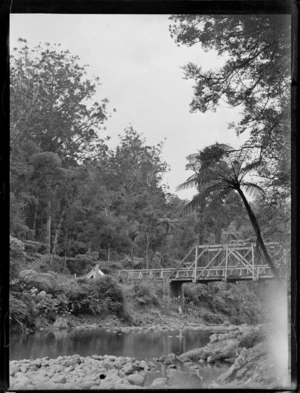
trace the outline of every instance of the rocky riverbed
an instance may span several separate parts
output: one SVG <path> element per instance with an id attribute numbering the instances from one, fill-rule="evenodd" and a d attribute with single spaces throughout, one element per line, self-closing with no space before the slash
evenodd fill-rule
<path id="1" fill-rule="evenodd" d="M 284 387 L 282 376 L 277 369 L 269 348 L 267 338 L 270 327 L 265 325 L 255 326 L 231 326 L 215 326 L 215 333 L 210 336 L 210 343 L 204 347 L 191 350 L 178 356 L 171 354 L 157 358 L 152 361 L 139 360 L 132 358 L 107 355 L 103 356 L 96 355 L 84 357 L 79 355 L 67 356 L 60 356 L 55 359 L 43 358 L 32 360 L 15 360 L 10 362 L 10 390 L 65 389 L 157 389 L 182 388 L 253 388 L 272 389 Z M 201 367 L 221 361 L 228 362 L 232 364 L 228 370 L 219 376 L 215 382 L 206 384 L 200 373 Z M 164 325 L 153 324 L 147 328 L 136 326 L 115 328 L 122 331 L 141 328 L 145 331 L 155 329 L 165 329 Z M 159 364 L 163 365 L 165 372 L 159 378 L 155 377 Z M 189 322 L 186 328 L 204 329 Z M 213 330 L 211 326 L 206 326 L 206 329 Z M 174 328 L 178 329 L 178 323 Z"/>
<path id="2" fill-rule="evenodd" d="M 170 368 L 166 373 L 166 377 L 152 378 L 151 383 L 147 386 L 147 373 L 153 371 L 156 367 L 155 363 L 137 360 L 129 357 L 103 356 L 94 355 L 90 357 L 82 357 L 78 355 L 71 356 L 60 356 L 55 359 L 44 358 L 32 360 L 28 360 L 10 361 L 10 390 L 35 390 L 86 389 L 142 389 L 149 388 L 153 389 L 166 388 L 193 387 L 201 387 L 201 378 L 194 372 L 184 372 Z"/>

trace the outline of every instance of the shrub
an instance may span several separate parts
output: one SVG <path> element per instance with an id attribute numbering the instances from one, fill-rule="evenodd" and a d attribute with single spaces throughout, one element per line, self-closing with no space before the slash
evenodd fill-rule
<path id="1" fill-rule="evenodd" d="M 84 254 L 79 254 L 74 258 L 68 258 L 66 261 L 66 266 L 69 270 L 71 274 L 75 274 L 79 276 L 83 275 L 87 273 L 94 267 L 95 263 L 94 257 L 93 253 L 88 253 Z"/>
<path id="2" fill-rule="evenodd" d="M 202 300 L 209 301 L 211 297 L 211 296 L 208 291 L 207 285 L 203 284 L 190 284 L 184 286 L 184 294 L 187 302 L 192 302 L 195 304 L 199 303 L 199 301 L 204 301 Z"/>
<path id="3" fill-rule="evenodd" d="M 109 311 L 118 315 L 122 314 L 124 302 L 122 290 L 114 279 L 109 276 L 104 276 L 97 280 L 89 279 L 84 279 L 84 278 L 76 280 L 75 279 L 69 280 L 62 286 L 65 294 L 68 299 L 70 308 L 74 314 L 84 313 L 101 314 L 109 312 Z"/>
<path id="4" fill-rule="evenodd" d="M 30 240 L 25 240 L 24 243 L 25 251 L 29 253 L 37 253 L 44 254 L 47 250 L 48 252 L 48 246 L 47 244 L 36 241 Z"/>
<path id="5" fill-rule="evenodd" d="M 14 237 L 10 236 L 10 257 L 13 259 L 23 259 L 24 257 L 24 243 L 20 240 Z"/>
<path id="6" fill-rule="evenodd" d="M 123 311 L 124 300 L 123 293 L 121 289 L 116 280 L 109 276 L 105 276 L 95 281 L 95 283 L 99 297 L 104 295 L 109 311 L 110 311 L 118 315 Z"/>
<path id="7" fill-rule="evenodd" d="M 209 324 L 222 324 L 225 320 L 225 318 L 223 316 L 215 314 L 207 313 L 206 313 L 202 315 L 203 319 Z"/>
<path id="8" fill-rule="evenodd" d="M 23 331 L 24 327 L 31 327 L 34 325 L 35 319 L 37 312 L 34 302 L 31 297 L 29 293 L 19 293 L 10 291 L 9 298 L 10 314 L 9 318 L 10 322 L 10 328 L 12 332 L 16 332 Z"/>
<path id="9" fill-rule="evenodd" d="M 58 286 L 58 284 L 55 278 L 49 273 L 39 273 L 34 270 L 30 269 L 27 269 L 20 272 L 20 278 L 26 288 L 30 289 L 30 288 L 34 287 L 41 291 L 45 291 L 48 292 L 53 293 L 57 290 Z"/>
<path id="10" fill-rule="evenodd" d="M 159 305 L 159 301 L 157 296 L 156 293 L 154 284 L 151 282 L 143 281 L 140 283 L 135 284 L 133 288 L 134 292 L 135 299 L 140 305 L 144 306 L 155 305 Z"/>
<path id="11" fill-rule="evenodd" d="M 53 315 L 57 314 L 60 310 L 60 302 L 57 298 L 53 298 L 51 294 L 46 294 L 43 296 L 38 296 L 37 294 L 36 301 L 36 306 L 38 311 L 46 316 Z"/>
<path id="12" fill-rule="evenodd" d="M 65 318 L 59 317 L 55 320 L 55 322 L 53 326 L 57 329 L 61 330 L 65 329 L 69 329 L 70 327 L 70 323 Z"/>
<path id="13" fill-rule="evenodd" d="M 18 239 L 11 236 L 10 237 L 10 279 L 13 280 L 17 278 L 18 278 L 20 271 L 22 267 L 22 262 L 24 262 L 25 258 L 24 250 L 24 246 L 23 242 Z"/>

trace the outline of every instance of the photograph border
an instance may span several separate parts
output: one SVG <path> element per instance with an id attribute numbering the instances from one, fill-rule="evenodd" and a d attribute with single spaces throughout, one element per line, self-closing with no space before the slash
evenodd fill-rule
<path id="1" fill-rule="evenodd" d="M 290 14 L 292 19 L 292 72 L 291 95 L 292 100 L 291 115 L 292 119 L 291 130 L 291 160 L 292 164 L 291 173 L 292 177 L 291 192 L 292 203 L 291 207 L 292 225 L 291 280 L 291 305 L 290 309 L 291 323 L 291 371 L 292 383 L 297 392 L 299 377 L 299 366 L 297 362 L 299 358 L 299 349 L 297 343 L 298 320 L 299 314 L 298 300 L 299 286 L 299 248 L 297 242 L 299 235 L 299 217 L 300 211 L 298 203 L 299 167 L 299 116 L 299 68 L 298 64 L 299 28 L 298 23 L 299 1 L 269 0 L 263 1 L 251 0 L 241 1 L 225 0 L 221 1 L 205 0 L 185 1 L 161 0 L 157 1 L 147 0 L 125 0 L 121 1 L 105 0 L 76 0 L 72 1 L 52 0 L 44 1 L 16 0 L 11 2 L 3 1 L 0 6 L 0 27 L 1 67 L 0 83 L 1 99 L 0 122 L 1 128 L 0 139 L 0 163 L 1 187 L 0 191 L 1 221 L 3 229 L 1 237 L 1 253 L 0 288 L 1 294 L 0 299 L 0 347 L 0 389 L 4 391 L 8 389 L 9 370 L 8 366 L 9 356 L 9 315 L 8 311 L 9 289 L 9 173 L 9 20 L 9 14 L 20 13 L 97 14 L 173 14 L 180 13 L 195 14 L 199 13 L 212 14 Z"/>

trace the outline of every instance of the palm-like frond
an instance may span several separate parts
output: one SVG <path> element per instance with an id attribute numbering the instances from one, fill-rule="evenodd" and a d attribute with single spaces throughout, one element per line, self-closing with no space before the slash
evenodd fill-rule
<path id="1" fill-rule="evenodd" d="M 194 210 L 206 201 L 206 199 L 209 195 L 215 191 L 224 189 L 224 185 L 222 181 L 215 183 L 214 183 L 208 186 L 197 194 L 193 198 L 184 208 L 182 212 L 185 213 L 189 213 Z"/>
<path id="2" fill-rule="evenodd" d="M 243 167 L 241 171 L 242 173 L 242 175 L 240 179 L 241 180 L 252 170 L 258 168 L 261 164 L 260 160 L 258 160 L 247 164 L 244 166 Z"/>
<path id="3" fill-rule="evenodd" d="M 241 183 L 241 186 L 249 195 L 254 196 L 255 196 L 262 193 L 265 194 L 265 192 L 261 187 L 256 184 L 249 182 L 245 182 Z"/>
<path id="4" fill-rule="evenodd" d="M 223 199 L 225 197 L 232 191 L 232 187 L 230 187 L 228 186 L 218 193 L 213 198 L 209 204 L 209 208 L 213 210 L 217 210 L 222 207 Z"/>
<path id="5" fill-rule="evenodd" d="M 198 177 L 195 173 L 194 175 L 190 176 L 186 181 L 178 186 L 177 185 L 176 191 L 179 191 L 187 189 L 192 187 L 196 187 L 198 183 Z"/>
<path id="6" fill-rule="evenodd" d="M 210 183 L 214 175 L 215 176 L 216 176 L 215 172 L 210 169 L 203 169 L 205 170 L 201 170 L 198 174 L 195 174 L 191 176 L 183 183 L 179 185 L 176 189 L 176 191 L 184 190 L 188 188 L 194 187 L 198 187 L 205 184 Z"/>

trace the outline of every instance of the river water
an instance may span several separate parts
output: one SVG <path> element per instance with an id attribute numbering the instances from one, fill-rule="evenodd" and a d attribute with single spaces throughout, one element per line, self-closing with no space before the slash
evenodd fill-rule
<path id="1" fill-rule="evenodd" d="M 179 355 L 191 349 L 203 347 L 208 343 L 211 332 L 195 330 L 174 331 L 166 332 L 138 332 L 118 333 L 110 332 L 104 329 L 95 329 L 86 331 L 75 331 L 68 332 L 64 331 L 42 332 L 29 335 L 17 336 L 11 336 L 10 341 L 10 360 L 33 359 L 49 356 L 51 358 L 76 354 L 81 356 L 102 355 L 128 356 L 141 360 L 148 360 L 153 361 L 155 358 L 172 353 Z M 230 364 L 218 362 L 213 364 L 198 364 L 200 374 L 207 383 L 211 382 L 216 379 L 219 375 L 227 370 Z M 165 367 L 158 363 L 156 372 L 156 377 L 165 375 Z"/>

